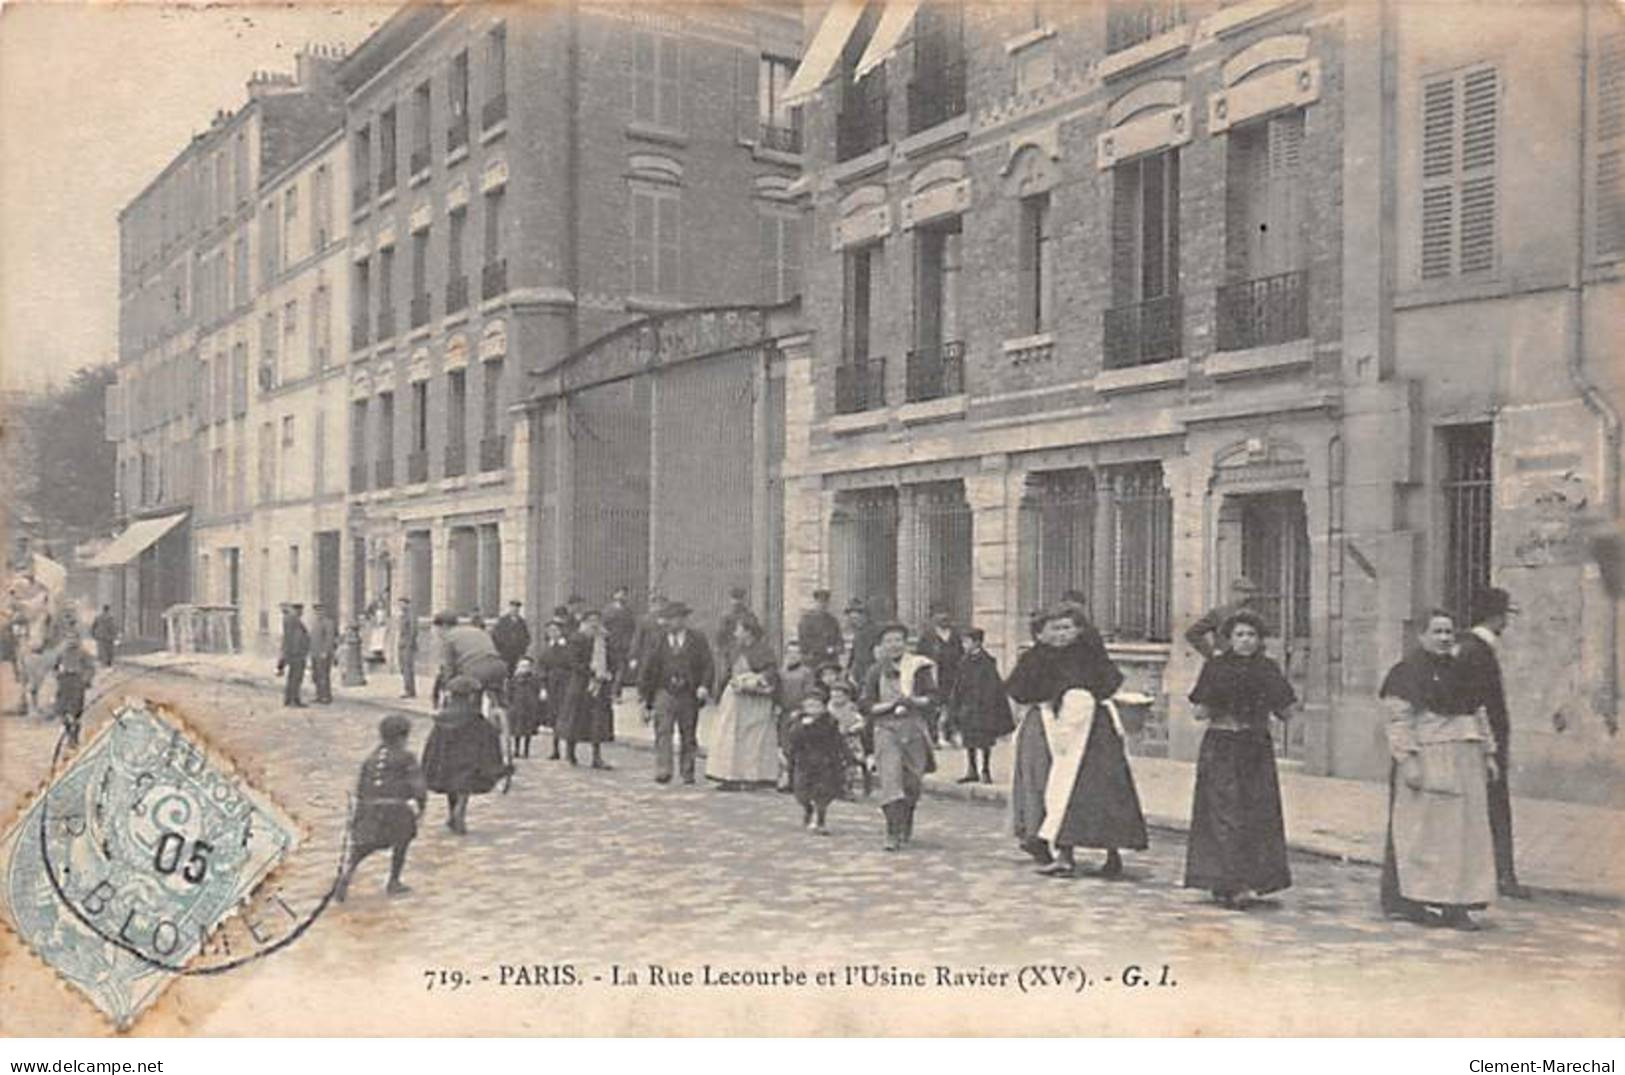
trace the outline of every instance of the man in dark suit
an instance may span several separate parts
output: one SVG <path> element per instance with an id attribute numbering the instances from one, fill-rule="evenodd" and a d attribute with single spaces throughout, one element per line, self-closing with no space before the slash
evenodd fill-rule
<path id="1" fill-rule="evenodd" d="M 614 679 L 611 690 L 618 691 L 620 685 L 627 681 L 628 669 L 633 653 L 633 640 L 639 625 L 629 603 L 629 589 L 624 585 L 616 587 L 602 614 L 602 621 L 611 669 Z"/>
<path id="2" fill-rule="evenodd" d="M 1492 587 L 1482 590 L 1474 596 L 1472 614 L 1474 627 L 1460 638 L 1458 659 L 1471 681 L 1482 690 L 1484 707 L 1494 740 L 1497 769 L 1487 784 L 1488 807 L 1499 893 L 1512 898 L 1527 899 L 1530 893 L 1517 880 L 1514 860 L 1512 821 L 1508 780 L 1510 727 L 1503 680 L 1497 652 L 1500 640 L 1516 610 L 1506 590 Z"/>
<path id="3" fill-rule="evenodd" d="M 845 612 L 852 641 L 852 647 L 847 666 L 847 678 L 854 684 L 864 684 L 869 669 L 876 660 L 875 648 L 880 640 L 879 626 L 872 621 L 866 604 L 860 598 L 853 598 L 847 605 Z"/>
<path id="4" fill-rule="evenodd" d="M 919 653 L 933 662 L 936 667 L 937 698 L 943 703 L 951 696 L 957 683 L 959 667 L 964 655 L 962 636 L 951 624 L 949 608 L 943 602 L 933 602 L 930 607 L 930 620 L 921 629 L 919 635 Z M 939 706 L 926 714 L 934 745 L 941 745 L 944 739 L 952 741 L 954 732 L 951 722 L 944 722 L 945 707 Z"/>
<path id="5" fill-rule="evenodd" d="M 100 612 L 94 619 L 90 629 L 90 635 L 96 642 L 99 661 L 104 666 L 111 666 L 114 658 L 114 646 L 117 636 L 117 626 L 111 611 L 110 605 L 104 604 Z"/>
<path id="6" fill-rule="evenodd" d="M 840 623 L 829 609 L 830 591 L 824 588 L 813 590 L 813 606 L 801 616 L 798 626 L 798 640 L 802 656 L 809 667 L 816 668 L 831 661 L 839 662 L 843 640 Z"/>
<path id="7" fill-rule="evenodd" d="M 657 783 L 668 784 L 673 776 L 672 740 L 674 728 L 681 738 L 679 765 L 684 784 L 695 784 L 696 738 L 699 706 L 709 698 L 709 687 L 715 672 L 711 650 L 702 634 L 688 627 L 689 608 L 678 600 L 664 606 L 660 636 L 653 642 L 639 675 L 639 692 L 648 718 L 653 720 L 655 731 Z"/>
<path id="8" fill-rule="evenodd" d="M 303 606 L 300 602 L 284 605 L 283 629 L 277 671 L 285 676 L 283 706 L 298 708 L 305 707 L 300 695 L 306 662 L 311 648 L 310 636 L 302 621 Z"/>
<path id="9" fill-rule="evenodd" d="M 335 661 L 337 644 L 336 625 L 323 603 L 319 602 L 313 606 L 314 623 L 310 633 L 310 650 L 311 672 L 315 693 L 315 702 L 319 704 L 332 704 L 331 672 Z"/>
<path id="10" fill-rule="evenodd" d="M 492 641 L 506 665 L 511 679 L 520 657 L 525 656 L 531 645 L 531 635 L 522 613 L 522 601 L 515 599 L 509 602 L 509 610 L 499 618 L 490 631 Z"/>

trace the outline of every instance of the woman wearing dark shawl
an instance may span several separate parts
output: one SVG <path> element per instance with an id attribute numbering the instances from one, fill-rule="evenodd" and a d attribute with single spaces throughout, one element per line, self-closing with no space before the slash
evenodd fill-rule
<path id="1" fill-rule="evenodd" d="M 1280 796 L 1269 718 L 1273 713 L 1285 720 L 1290 716 L 1297 698 L 1276 663 L 1260 652 L 1265 629 L 1261 618 L 1246 610 L 1228 616 L 1217 632 L 1225 644 L 1204 665 L 1189 699 L 1196 705 L 1196 719 L 1208 722 L 1200 747 L 1184 882 L 1185 887 L 1209 889 L 1221 905 L 1244 908 L 1257 896 L 1285 889 L 1291 885 Z"/>
<path id="2" fill-rule="evenodd" d="M 542 723 L 553 729 L 553 749 L 549 760 L 560 760 L 562 744 L 570 734 L 573 708 L 577 703 L 577 696 L 582 685 L 576 671 L 575 650 L 568 635 L 568 622 L 559 617 L 548 620 L 538 660 L 545 696 Z M 569 760 L 574 764 L 573 751 Z"/>
<path id="3" fill-rule="evenodd" d="M 1420 637 L 1421 648 L 1409 654 L 1389 671 L 1379 693 L 1388 714 L 1388 738 L 1392 756 L 1388 836 L 1381 885 L 1383 911 L 1426 925 L 1441 925 L 1468 931 L 1482 928 L 1467 912 L 1487 906 L 1497 893 L 1492 840 L 1488 822 L 1486 781 L 1494 774 L 1494 742 L 1483 707 L 1483 685 L 1474 681 L 1454 656 L 1455 622 L 1449 612 L 1433 610 Z"/>
<path id="4" fill-rule="evenodd" d="M 1114 709 L 1107 701 L 1123 681 L 1098 634 L 1079 611 L 1067 610 L 1041 614 L 1032 621 L 1037 644 L 1021 656 L 1005 685 L 1012 699 L 1028 708 L 1018 732 L 1012 794 L 1014 828 L 1024 850 L 1042 862 L 1054 858 L 1040 873 L 1067 878 L 1077 873 L 1072 849 L 1077 846 L 1103 848 L 1107 855 L 1098 875 L 1113 879 L 1123 873 L 1119 848 L 1145 849 L 1148 836 Z"/>

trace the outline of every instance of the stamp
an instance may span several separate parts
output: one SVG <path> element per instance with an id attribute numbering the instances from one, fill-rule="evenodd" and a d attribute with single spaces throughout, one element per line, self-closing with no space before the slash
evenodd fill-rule
<path id="1" fill-rule="evenodd" d="M 44 961 L 122 1029 L 128 1027 L 210 943 L 212 938 L 300 842 L 298 826 L 264 794 L 245 783 L 233 767 L 173 718 L 155 707 L 130 699 L 29 806 L 0 843 L 0 911 L 12 929 Z"/>

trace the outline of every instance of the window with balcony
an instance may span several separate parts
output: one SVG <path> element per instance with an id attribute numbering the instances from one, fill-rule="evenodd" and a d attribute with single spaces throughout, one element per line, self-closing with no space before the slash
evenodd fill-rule
<path id="1" fill-rule="evenodd" d="M 282 258 L 280 267 L 285 268 L 294 260 L 295 239 L 298 220 L 298 189 L 296 185 L 290 185 L 283 194 L 283 230 L 281 242 Z"/>
<path id="2" fill-rule="evenodd" d="M 371 196 L 370 182 L 372 170 L 371 135 L 370 125 L 362 124 L 354 133 L 351 143 L 351 172 L 353 179 L 353 208 L 359 211 L 369 203 Z"/>
<path id="3" fill-rule="evenodd" d="M 447 271 L 447 280 L 445 302 L 445 311 L 447 315 L 466 309 L 468 302 L 468 282 L 464 261 L 464 250 L 467 219 L 467 206 L 452 210 L 448 216 Z"/>
<path id="4" fill-rule="evenodd" d="M 397 142 L 397 111 L 392 105 L 381 113 L 378 120 L 378 156 L 377 193 L 381 199 L 395 190 L 397 183 L 398 151 Z"/>
<path id="5" fill-rule="evenodd" d="M 914 346 L 909 354 L 906 375 L 906 397 L 909 402 L 925 401 L 964 392 L 963 340 L 959 319 L 962 227 L 960 217 L 915 228 L 915 262 Z"/>
<path id="6" fill-rule="evenodd" d="M 948 0 L 944 3 L 923 5 L 915 16 L 914 75 L 908 86 L 909 132 L 913 133 L 924 130 L 964 113 L 966 108 L 966 76 L 964 34 L 964 8 L 957 0 Z"/>
<path id="7" fill-rule="evenodd" d="M 682 127 L 681 38 L 642 29 L 632 31 L 632 50 L 630 76 L 634 121 L 678 131 Z"/>
<path id="8" fill-rule="evenodd" d="M 415 329 L 427 325 L 431 314 L 431 304 L 428 286 L 428 268 L 430 233 L 427 228 L 414 234 L 412 238 L 412 296 L 410 302 L 410 318 L 411 328 Z"/>
<path id="9" fill-rule="evenodd" d="M 395 335 L 396 329 L 393 302 L 393 285 L 395 254 L 394 247 L 384 247 L 378 253 L 377 298 L 377 340 L 381 342 L 389 339 Z"/>
<path id="10" fill-rule="evenodd" d="M 456 477 L 466 474 L 467 420 L 467 385 L 466 370 L 458 369 L 448 372 L 446 447 L 444 470 L 445 477 Z"/>
<path id="11" fill-rule="evenodd" d="M 447 78 L 447 109 L 448 117 L 447 140 L 447 153 L 452 153 L 467 146 L 469 129 L 468 111 L 469 93 L 469 57 L 466 49 L 456 54 L 450 61 Z"/>
<path id="12" fill-rule="evenodd" d="M 797 65 L 797 61 L 769 55 L 761 55 L 757 68 L 757 142 L 762 148 L 788 153 L 800 153 L 802 149 L 802 113 L 799 107 L 786 104 L 783 96 Z"/>
<path id="13" fill-rule="evenodd" d="M 1050 194 L 1046 192 L 1022 198 L 1017 205 L 1018 217 L 1017 253 L 1018 267 L 1018 311 L 1017 330 L 1020 335 L 1029 336 L 1048 331 L 1053 319 L 1054 272 L 1053 267 L 1054 246 L 1051 231 Z"/>
<path id="14" fill-rule="evenodd" d="M 1110 0 L 1106 8 L 1107 26 L 1107 54 L 1125 50 L 1173 29 L 1185 21 L 1184 4 L 1179 0 Z"/>
<path id="15" fill-rule="evenodd" d="M 257 376 L 258 389 L 262 392 L 270 391 L 281 381 L 278 369 L 278 328 L 277 315 L 273 312 L 266 312 L 261 319 L 260 331 L 261 353 Z"/>
<path id="16" fill-rule="evenodd" d="M 276 450 L 275 429 L 273 423 L 267 421 L 260 424 L 258 437 L 257 480 L 257 490 L 258 502 L 262 504 L 271 502 L 275 495 L 275 454 Z"/>
<path id="17" fill-rule="evenodd" d="M 840 162 L 860 156 L 887 143 L 887 108 L 886 63 L 876 67 L 859 80 L 854 77 L 856 67 L 876 29 L 881 5 L 868 5 L 857 23 L 843 50 L 838 69 L 840 100 L 836 117 L 836 161 Z"/>
<path id="18" fill-rule="evenodd" d="M 490 130 L 505 120 L 507 116 L 506 37 L 506 25 L 497 25 L 486 36 L 484 80 L 486 88 L 486 96 L 482 111 L 482 130 Z"/>
<path id="19" fill-rule="evenodd" d="M 293 495 L 292 483 L 293 463 L 292 458 L 295 446 L 295 418 L 290 414 L 281 419 L 281 443 L 280 450 L 281 464 L 278 470 L 278 494 L 280 498 L 287 499 Z"/>
<path id="20" fill-rule="evenodd" d="M 1498 125 L 1500 86 L 1496 67 L 1476 66 L 1447 76 L 1427 79 L 1422 86 L 1420 224 L 1420 277 L 1426 280 L 1492 272 L 1496 268 Z"/>
<path id="21" fill-rule="evenodd" d="M 881 270 L 882 248 L 878 243 L 846 250 L 843 260 L 843 337 L 842 360 L 836 370 L 836 413 L 855 413 L 884 407 L 884 357 L 871 354 L 872 317 L 877 297 L 875 291 L 883 277 Z"/>
<path id="22" fill-rule="evenodd" d="M 411 384 L 411 435 L 407 463 L 407 483 L 420 483 L 428 481 L 428 434 L 429 424 L 428 381 L 420 380 Z"/>
<path id="23" fill-rule="evenodd" d="M 681 292 L 680 267 L 680 226 L 681 204 L 680 191 L 674 187 L 638 184 L 631 189 L 631 294 L 646 296 L 679 296 Z"/>
<path id="24" fill-rule="evenodd" d="M 481 294 L 483 300 L 495 298 L 507 292 L 507 264 L 503 251 L 502 234 L 504 199 L 504 189 L 498 188 L 487 193 L 483 200 L 484 234 L 484 258 Z"/>
<path id="25" fill-rule="evenodd" d="M 353 264 L 351 345 L 353 350 L 359 350 L 367 346 L 370 338 L 369 325 L 371 310 L 371 266 L 369 260 L 362 260 Z"/>
<path id="26" fill-rule="evenodd" d="M 1177 149 L 1156 153 L 1117 165 L 1113 170 L 1111 241 L 1112 308 L 1106 311 L 1104 322 L 1104 360 L 1108 370 L 1174 359 L 1182 353 L 1180 296 L 1178 290 L 1179 238 L 1179 158 Z"/>
<path id="27" fill-rule="evenodd" d="M 483 361 L 481 372 L 483 385 L 482 424 L 479 465 L 481 472 L 499 470 L 506 466 L 506 444 L 502 422 L 503 415 L 501 404 L 504 363 L 501 358 Z"/>
<path id="28" fill-rule="evenodd" d="M 289 300 L 284 305 L 282 315 L 282 336 L 281 353 L 287 364 L 287 371 L 278 377 L 278 381 L 296 375 L 293 366 L 293 358 L 295 350 L 298 316 L 297 300 Z"/>
<path id="29" fill-rule="evenodd" d="M 1302 147 L 1303 112 L 1301 108 L 1233 128 L 1227 133 L 1225 282 L 1216 293 L 1216 348 L 1223 351 L 1271 345 L 1308 336 L 1307 293 L 1304 267 Z"/>
<path id="30" fill-rule="evenodd" d="M 763 212 L 759 219 L 762 267 L 764 287 L 764 301 L 776 303 L 786 301 L 802 292 L 801 245 L 801 230 L 799 218 L 785 214 Z"/>
<path id="31" fill-rule="evenodd" d="M 247 409 L 249 376 L 248 371 L 248 345 L 244 342 L 238 342 L 233 345 L 232 353 L 231 372 L 232 411 L 233 417 L 240 417 L 246 414 Z"/>
<path id="32" fill-rule="evenodd" d="M 430 83 L 426 81 L 414 88 L 412 100 L 412 137 L 409 158 L 409 176 L 414 178 L 428 171 L 430 163 L 432 136 L 432 100 Z"/>
<path id="33" fill-rule="evenodd" d="M 381 489 L 392 487 L 394 483 L 394 393 L 383 392 L 378 395 L 378 422 L 376 452 L 374 468 L 375 487 Z"/>
<path id="34" fill-rule="evenodd" d="M 310 348 L 312 367 L 315 372 L 325 369 L 330 361 L 331 327 L 331 291 L 326 283 L 320 283 L 313 294 L 310 321 Z"/>

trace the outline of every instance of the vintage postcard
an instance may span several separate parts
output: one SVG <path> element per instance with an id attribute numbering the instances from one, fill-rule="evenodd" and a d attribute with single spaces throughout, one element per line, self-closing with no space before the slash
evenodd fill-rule
<path id="1" fill-rule="evenodd" d="M 1620 417 L 1625 405 L 1625 8 L 1612 0 L 1452 3 L 1417 0 L 774 0 L 703 3 L 22 3 L 0 10 L 0 482 L 5 554 L 0 632 L 0 1033 L 6 1036 L 1616 1036 L 1624 1030 L 1625 746 L 1621 736 Z"/>

